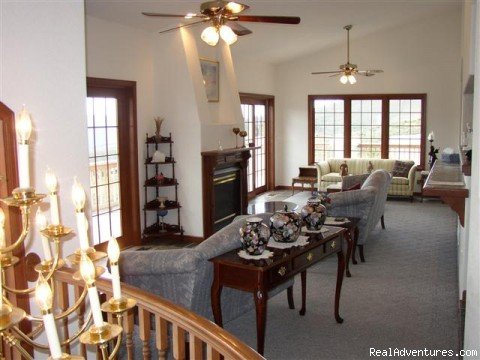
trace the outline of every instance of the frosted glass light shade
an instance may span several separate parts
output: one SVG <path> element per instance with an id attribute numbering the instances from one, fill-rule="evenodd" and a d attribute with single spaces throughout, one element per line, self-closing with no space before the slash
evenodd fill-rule
<path id="1" fill-rule="evenodd" d="M 220 35 L 223 40 L 229 45 L 231 45 L 236 42 L 238 38 L 237 36 L 230 27 L 226 25 L 222 25 L 220 28 Z"/>
<path id="2" fill-rule="evenodd" d="M 348 78 L 348 82 L 349 80 L 350 84 L 355 84 L 357 81 L 354 75 L 349 75 Z"/>
<path id="3" fill-rule="evenodd" d="M 203 30 L 201 35 L 201 39 L 209 45 L 214 46 L 218 43 L 219 39 L 219 34 L 217 30 L 214 26 L 209 26 Z"/>
<path id="4" fill-rule="evenodd" d="M 346 84 L 348 81 L 348 77 L 346 75 L 342 75 L 340 78 L 340 82 L 343 84 Z"/>

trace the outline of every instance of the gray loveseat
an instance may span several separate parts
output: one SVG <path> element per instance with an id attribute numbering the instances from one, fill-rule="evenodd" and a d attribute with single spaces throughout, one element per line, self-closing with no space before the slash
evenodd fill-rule
<path id="1" fill-rule="evenodd" d="M 194 248 L 166 250 L 125 251 L 121 252 L 121 269 L 122 281 L 131 284 L 167 299 L 213 321 L 213 314 L 211 309 L 210 292 L 213 279 L 213 266 L 209 259 L 241 246 L 239 228 L 245 222 L 244 217 L 236 220 L 210 237 Z M 221 299 L 223 320 L 224 324 L 255 308 L 252 294 L 234 289 L 224 288 Z M 269 293 L 269 298 L 293 285 L 293 279 L 284 284 L 277 287 Z M 271 214 L 260 214 L 254 216 L 260 216 L 267 225 Z"/>

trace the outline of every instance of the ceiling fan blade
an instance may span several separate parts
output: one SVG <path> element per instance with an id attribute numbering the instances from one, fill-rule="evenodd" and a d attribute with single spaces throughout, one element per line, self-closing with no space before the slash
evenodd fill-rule
<path id="1" fill-rule="evenodd" d="M 190 13 L 187 15 L 168 14 L 158 13 L 146 12 L 142 12 L 143 15 L 153 17 L 160 17 L 179 18 L 186 18 L 186 19 L 195 17 L 200 18 L 204 18 L 205 16 L 201 14 L 197 15 L 197 14 Z"/>
<path id="2" fill-rule="evenodd" d="M 342 72 L 338 72 L 332 75 L 327 76 L 329 77 L 335 77 L 340 75 L 344 75 L 343 74 Z"/>
<path id="3" fill-rule="evenodd" d="M 330 71 L 316 72 L 315 72 L 310 73 L 314 75 L 321 74 L 338 74 L 343 73 L 338 71 L 338 70 L 334 71 Z"/>
<path id="4" fill-rule="evenodd" d="M 159 35 L 160 34 L 168 32 L 179 29 L 185 27 L 187 27 L 202 23 L 209 21 L 208 19 L 203 19 L 205 20 L 202 20 L 194 22 L 187 24 L 180 25 L 166 30 L 159 31 Z"/>
<path id="5" fill-rule="evenodd" d="M 231 20 L 235 20 L 247 22 L 258 22 L 269 23 L 290 24 L 299 24 L 301 19 L 299 17 L 277 16 L 270 16 L 250 15 L 240 15 L 236 16 Z"/>
<path id="6" fill-rule="evenodd" d="M 247 35 L 252 33 L 252 31 L 245 27 L 235 22 L 229 22 L 228 24 L 236 35 L 241 36 Z"/>
<path id="7" fill-rule="evenodd" d="M 362 71 L 357 71 L 356 73 L 363 76 L 373 76 L 378 73 L 383 73 L 383 70 L 360 70 Z"/>

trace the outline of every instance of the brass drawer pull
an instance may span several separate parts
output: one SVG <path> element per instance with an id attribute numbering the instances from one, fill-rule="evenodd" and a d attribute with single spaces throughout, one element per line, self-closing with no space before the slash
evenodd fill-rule
<path id="1" fill-rule="evenodd" d="M 278 270 L 278 274 L 281 276 L 284 276 L 286 273 L 286 268 L 287 267 L 283 266 Z"/>
<path id="2" fill-rule="evenodd" d="M 331 246 L 332 249 L 335 248 L 336 244 L 336 242 L 334 241 L 332 241 Z"/>
<path id="3" fill-rule="evenodd" d="M 313 259 L 313 253 L 311 252 L 309 252 L 306 257 L 306 258 L 308 261 L 312 261 Z"/>

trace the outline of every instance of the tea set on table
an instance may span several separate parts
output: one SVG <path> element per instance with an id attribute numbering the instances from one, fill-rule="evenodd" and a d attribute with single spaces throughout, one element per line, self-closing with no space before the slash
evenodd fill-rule
<path id="1" fill-rule="evenodd" d="M 246 259 L 265 259 L 273 256 L 273 252 L 267 249 L 267 247 L 280 248 L 284 249 L 294 246 L 303 246 L 308 244 L 308 236 L 300 236 L 301 232 L 307 233 L 317 233 L 329 231 L 322 228 L 327 218 L 327 210 L 326 206 L 331 200 L 322 194 L 309 198 L 307 203 L 301 210 L 299 214 L 294 211 L 288 210 L 287 206 L 282 210 L 275 212 L 270 218 L 270 226 L 267 226 L 260 217 L 250 217 L 246 219 L 246 223 L 239 230 L 242 244 L 242 248 L 237 255 Z"/>

